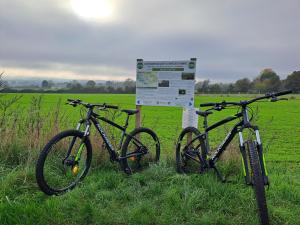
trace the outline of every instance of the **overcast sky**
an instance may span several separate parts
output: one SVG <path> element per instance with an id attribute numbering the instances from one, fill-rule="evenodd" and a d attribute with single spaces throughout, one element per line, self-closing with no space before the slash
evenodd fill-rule
<path id="1" fill-rule="evenodd" d="M 283 78 L 294 70 L 300 70 L 300 0 L 150 0 L 107 0 L 109 5 L 109 16 L 103 15 L 92 18 L 83 17 L 78 11 L 74 10 L 74 1 L 62 0 L 0 0 L 0 71 L 5 71 L 6 77 L 20 76 L 27 77 L 45 77 L 79 79 L 112 80 L 122 80 L 128 77 L 135 79 L 136 58 L 142 58 L 146 60 L 183 60 L 197 57 L 197 80 L 209 79 L 214 82 L 229 82 L 245 77 L 254 78 L 264 68 L 272 68 Z M 96 3 L 91 9 L 99 7 Z M 98 10 L 103 13 L 103 8 Z"/>

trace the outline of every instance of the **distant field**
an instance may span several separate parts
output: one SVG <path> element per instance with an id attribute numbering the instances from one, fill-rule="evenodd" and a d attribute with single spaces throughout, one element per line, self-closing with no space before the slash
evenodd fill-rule
<path id="1" fill-rule="evenodd" d="M 263 141 L 267 144 L 266 149 L 269 160 L 300 161 L 298 147 L 300 144 L 300 126 L 297 125 L 300 124 L 300 96 L 296 95 L 288 101 L 282 101 L 274 103 L 268 102 L 253 103 L 252 107 L 255 111 L 258 110 L 256 123 L 260 128 Z M 153 129 L 158 135 L 162 143 L 162 151 L 169 154 L 173 154 L 174 150 L 174 144 L 181 130 L 182 124 L 182 109 L 175 107 L 159 107 L 143 106 L 142 111 L 142 125 Z M 75 108 L 64 104 L 68 98 L 76 99 L 80 99 L 87 102 L 100 103 L 106 103 L 115 104 L 125 109 L 135 109 L 135 95 L 101 94 L 44 94 L 42 98 L 41 107 L 42 114 L 46 114 L 50 111 L 55 109 L 58 101 L 61 101 L 61 110 L 67 112 L 70 119 L 75 123 L 69 123 L 69 128 L 73 128 L 80 117 L 80 112 L 79 107 Z M 238 101 L 244 99 L 249 99 L 255 95 L 202 95 L 196 97 L 195 103 L 195 107 L 198 107 L 200 103 L 209 102 L 215 102 L 224 100 L 231 101 Z M 232 114 L 236 113 L 237 109 L 227 109 L 220 112 L 215 112 L 209 118 L 209 122 L 212 123 Z M 17 106 L 24 114 L 30 105 L 31 98 L 37 94 L 24 94 Z M 226 133 L 224 129 L 220 129 L 212 134 L 211 141 L 214 143 L 220 143 Z M 125 118 L 124 114 L 116 119 L 122 124 Z M 134 128 L 134 116 L 132 116 L 129 130 Z M 202 129 L 202 119 L 199 117 L 199 128 Z M 231 128 L 229 124 L 225 128 Z"/>
<path id="2" fill-rule="evenodd" d="M 238 224 L 253 225 L 258 223 L 255 207 L 255 201 L 251 189 L 245 185 L 241 173 L 240 164 L 223 163 L 222 170 L 233 183 L 224 184 L 218 181 L 212 171 L 204 175 L 194 174 L 189 176 L 176 174 L 174 167 L 175 142 L 181 130 L 182 109 L 171 107 L 155 107 L 143 106 L 142 110 L 143 126 L 153 129 L 158 135 L 161 141 L 162 162 L 158 165 L 129 177 L 123 174 L 117 165 L 101 162 L 93 164 L 92 169 L 82 185 L 66 195 L 58 197 L 47 197 L 38 190 L 35 180 L 34 168 L 37 154 L 51 135 L 47 129 L 51 127 L 50 113 L 59 110 L 59 114 L 65 114 L 62 120 L 66 120 L 57 129 L 73 128 L 80 117 L 80 109 L 65 105 L 66 98 L 81 99 L 88 102 L 117 104 L 122 108 L 135 108 L 135 95 L 99 94 L 42 94 L 40 108 L 32 108 L 33 97 L 40 96 L 35 94 L 24 94 L 18 103 L 12 106 L 15 113 L 9 114 L 11 119 L 7 122 L 12 126 L 11 131 L 1 135 L 3 144 L 8 137 L 10 141 L 7 146 L 0 145 L 0 224 L 140 224 Z M 299 150 L 300 142 L 300 95 L 289 96 L 289 101 L 283 101 L 274 103 L 264 102 L 253 104 L 253 109 L 256 113 L 256 123 L 261 129 L 261 134 L 266 153 L 266 157 L 271 183 L 270 188 L 267 192 L 267 198 L 272 224 L 299 224 L 300 218 L 300 154 Z M 252 95 L 202 95 L 196 97 L 196 108 L 200 103 L 226 100 L 235 101 L 252 98 Z M 35 140 L 39 145 L 26 140 L 31 135 L 38 135 L 29 132 L 21 123 L 28 124 L 34 128 L 39 126 L 40 121 L 28 121 L 30 116 L 35 117 L 40 116 L 46 121 L 41 130 L 40 139 Z M 214 147 L 221 142 L 225 135 L 225 131 L 230 128 L 230 124 L 214 132 L 210 137 Z M 209 117 L 210 124 L 234 113 L 238 109 L 230 109 L 215 113 Z M 125 117 L 123 115 L 116 117 L 118 122 L 123 123 Z M 134 117 L 133 115 L 129 130 L 134 128 Z M 8 99 L 15 94 L 8 94 L 2 99 Z M 202 129 L 202 121 L 199 117 L 199 128 Z M 56 132 L 52 127 L 50 132 Z M 95 151 L 99 150 L 95 144 Z"/>

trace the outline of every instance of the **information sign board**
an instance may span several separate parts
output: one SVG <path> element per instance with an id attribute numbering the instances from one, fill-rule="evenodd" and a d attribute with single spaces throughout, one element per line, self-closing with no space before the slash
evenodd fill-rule
<path id="1" fill-rule="evenodd" d="M 144 61 L 140 59 L 137 60 L 136 92 L 136 105 L 166 106 L 177 106 L 189 108 L 194 108 L 194 93 L 195 81 L 196 63 L 196 59 L 194 58 L 184 61 Z"/>

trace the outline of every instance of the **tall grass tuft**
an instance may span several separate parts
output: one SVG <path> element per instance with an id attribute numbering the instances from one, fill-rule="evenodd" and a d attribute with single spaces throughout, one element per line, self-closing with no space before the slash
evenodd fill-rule
<path id="1" fill-rule="evenodd" d="M 76 118 L 71 118 L 68 113 L 63 107 L 63 103 L 61 99 L 58 99 L 54 107 L 47 111 L 43 110 L 45 104 L 43 95 L 33 96 L 30 100 L 29 105 L 25 107 L 18 103 L 22 96 L 17 95 L 15 96 L 5 96 L 5 98 L 0 98 L 0 134 L 1 138 L 0 147 L 0 165 L 8 166 L 12 168 L 18 166 L 29 167 L 34 166 L 40 152 L 44 145 L 54 136 L 60 132 L 67 129 L 75 129 L 75 121 L 79 121 L 80 117 Z M 95 129 L 91 129 L 90 139 L 93 146 L 93 166 L 100 165 L 103 161 L 107 161 L 109 158 L 102 139 L 96 131 Z M 103 123 L 102 125 L 116 150 L 119 146 L 120 134 L 119 130 L 114 129 L 106 124 Z M 115 111 L 107 111 L 104 116 L 114 121 L 120 116 L 120 113 Z M 81 112 L 81 117 L 85 115 L 85 111 Z"/>

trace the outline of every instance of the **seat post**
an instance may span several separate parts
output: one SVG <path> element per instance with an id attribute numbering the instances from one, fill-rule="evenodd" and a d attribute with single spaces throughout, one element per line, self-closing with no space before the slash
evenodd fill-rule
<path id="1" fill-rule="evenodd" d="M 127 126 L 128 128 L 129 115 L 130 114 L 128 114 L 126 119 L 124 127 L 123 126 L 124 130 L 123 129 L 122 134 L 119 145 L 119 149 L 121 149 L 123 142 L 126 132 Z"/>
<path id="2" fill-rule="evenodd" d="M 205 130 L 208 126 L 208 122 L 207 115 L 205 115 L 204 118 L 203 125 L 203 127 Z"/>
<path id="3" fill-rule="evenodd" d="M 130 115 L 128 113 L 127 116 L 124 127 L 126 129 L 127 128 L 129 123 L 129 119 Z"/>
<path id="4" fill-rule="evenodd" d="M 208 126 L 208 115 L 205 115 L 204 117 L 203 126 L 205 134 L 205 138 L 206 150 L 206 155 L 210 152 L 209 137 L 208 132 L 206 130 Z"/>

